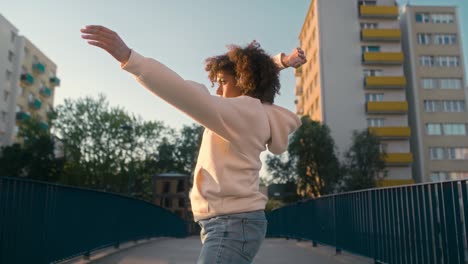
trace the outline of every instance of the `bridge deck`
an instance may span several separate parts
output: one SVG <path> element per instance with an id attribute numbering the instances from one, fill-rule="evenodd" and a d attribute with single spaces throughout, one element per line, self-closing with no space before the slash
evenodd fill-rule
<path id="1" fill-rule="evenodd" d="M 194 236 L 184 239 L 163 238 L 154 240 L 150 242 L 124 249 L 96 260 L 90 262 L 94 264 L 191 264 L 196 262 L 201 246 L 199 238 Z M 262 246 L 254 262 L 257 264 L 280 264 L 291 263 L 300 264 L 304 263 L 325 264 L 368 264 L 373 263 L 372 259 L 362 257 L 349 254 L 344 252 L 336 256 L 334 248 L 324 246 L 312 247 L 311 242 L 299 242 L 295 240 L 275 239 L 267 239 Z"/>

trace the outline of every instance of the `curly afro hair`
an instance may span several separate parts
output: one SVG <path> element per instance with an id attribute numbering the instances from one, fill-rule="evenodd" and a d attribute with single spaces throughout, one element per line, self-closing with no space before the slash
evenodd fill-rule
<path id="1" fill-rule="evenodd" d="M 208 73 L 208 77 L 211 82 L 213 87 L 217 80 L 217 72 L 223 72 L 235 76 L 237 82 L 237 86 L 241 88 L 241 94 L 259 99 L 263 103 L 268 103 L 272 104 L 277 93 L 278 95 L 280 88 L 279 75 L 279 69 L 272 59 L 260 46 L 255 40 L 251 43 L 244 48 L 234 45 L 228 46 L 228 52 L 221 55 L 207 58 L 205 69 Z"/>

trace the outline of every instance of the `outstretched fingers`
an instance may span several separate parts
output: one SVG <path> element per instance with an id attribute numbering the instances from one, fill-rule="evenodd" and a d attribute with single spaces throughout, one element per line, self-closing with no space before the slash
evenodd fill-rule
<path id="1" fill-rule="evenodd" d="M 105 50 L 109 53 L 115 58 L 122 63 L 125 63 L 129 58 L 131 50 L 127 46 L 117 33 L 105 27 L 96 25 L 88 25 L 80 30 L 82 34 L 82 38 L 87 40 L 87 42 L 91 45 L 99 47 Z"/>

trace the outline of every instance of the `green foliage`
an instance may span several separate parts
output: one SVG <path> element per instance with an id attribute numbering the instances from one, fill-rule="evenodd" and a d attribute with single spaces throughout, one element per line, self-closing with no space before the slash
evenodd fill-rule
<path id="1" fill-rule="evenodd" d="M 353 142 L 349 150 L 345 154 L 345 176 L 343 179 L 342 191 L 351 191 L 371 188 L 375 188 L 377 177 L 385 177 L 386 172 L 385 169 L 385 163 L 382 157 L 386 155 L 386 153 L 380 150 L 380 142 L 379 138 L 373 135 L 366 130 L 360 132 L 356 131 L 353 132 L 352 141 Z"/>
<path id="2" fill-rule="evenodd" d="M 280 155 L 268 155 L 266 159 L 267 170 L 272 178 L 268 180 L 268 184 L 277 183 L 287 183 L 291 182 L 296 183 L 297 181 L 297 175 L 295 167 L 293 165 L 294 162 L 287 152 Z"/>
<path id="3" fill-rule="evenodd" d="M 41 121 L 34 116 L 29 119 L 21 121 L 18 137 L 22 142 L 22 144 L 14 144 L 10 146 L 3 147 L 1 151 L 0 164 L 0 176 L 26 177 L 38 180 L 56 182 L 63 170 L 63 159 L 56 158 L 54 154 L 54 139 L 50 134 L 48 130 L 40 126 Z"/>
<path id="4" fill-rule="evenodd" d="M 85 187 L 112 192 L 127 194 L 148 201 L 152 200 L 153 184 L 152 179 L 155 174 L 167 172 L 174 172 L 190 174 L 194 169 L 204 128 L 198 125 L 185 126 L 179 131 L 167 127 L 160 121 L 143 121 L 118 107 L 111 107 L 104 96 L 100 95 L 97 99 L 89 97 L 72 100 L 66 99 L 63 105 L 57 106 L 49 116 L 50 131 L 41 127 L 40 120 L 33 116 L 28 120 L 22 121 L 18 136 L 20 143 L 2 148 L 0 155 L 0 176 L 16 176 L 27 177 L 39 180 L 57 182 L 68 185 Z M 58 140 L 63 146 L 64 158 L 55 158 L 54 153 L 54 145 Z"/>
<path id="5" fill-rule="evenodd" d="M 329 128 L 325 125 L 312 120 L 307 116 L 301 118 L 302 125 L 292 136 L 288 149 L 289 154 L 294 162 L 293 164 L 296 169 L 298 177 L 298 188 L 299 194 L 303 197 L 317 197 L 335 192 L 341 177 L 341 169 L 339 161 L 335 153 L 335 146 L 333 138 L 331 137 Z"/>

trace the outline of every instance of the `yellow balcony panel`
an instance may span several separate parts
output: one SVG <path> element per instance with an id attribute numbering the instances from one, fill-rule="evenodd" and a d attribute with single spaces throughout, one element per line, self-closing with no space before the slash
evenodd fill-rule
<path id="1" fill-rule="evenodd" d="M 412 179 L 385 179 L 381 180 L 378 180 L 377 182 L 377 186 L 380 187 L 389 187 L 398 186 L 415 184 L 415 181 Z"/>
<path id="2" fill-rule="evenodd" d="M 400 29 L 363 29 L 361 32 L 361 39 L 364 41 L 382 41 L 397 42 L 401 40 L 401 33 Z"/>
<path id="3" fill-rule="evenodd" d="M 404 60 L 404 56 L 402 52 L 364 52 L 362 60 L 363 60 L 363 64 L 368 65 L 402 65 Z"/>
<path id="4" fill-rule="evenodd" d="M 405 88 L 406 84 L 407 84 L 406 79 L 404 76 L 369 76 L 365 78 L 364 83 L 364 87 L 367 89 L 401 89 Z"/>
<path id="5" fill-rule="evenodd" d="M 413 161 L 413 157 L 412 153 L 387 153 L 383 158 L 387 166 L 405 166 L 410 165 Z"/>
<path id="6" fill-rule="evenodd" d="M 359 14 L 361 18 L 372 18 L 393 19 L 397 19 L 399 15 L 399 13 L 398 6 L 369 6 L 361 5 Z"/>
<path id="7" fill-rule="evenodd" d="M 392 139 L 409 138 L 411 135 L 411 129 L 408 127 L 369 127 L 369 132 L 378 137 L 384 139 Z"/>
<path id="8" fill-rule="evenodd" d="M 408 112 L 408 103 L 405 101 L 380 101 L 376 102 L 367 102 L 366 105 L 366 109 L 367 113 L 372 114 L 403 114 Z"/>

